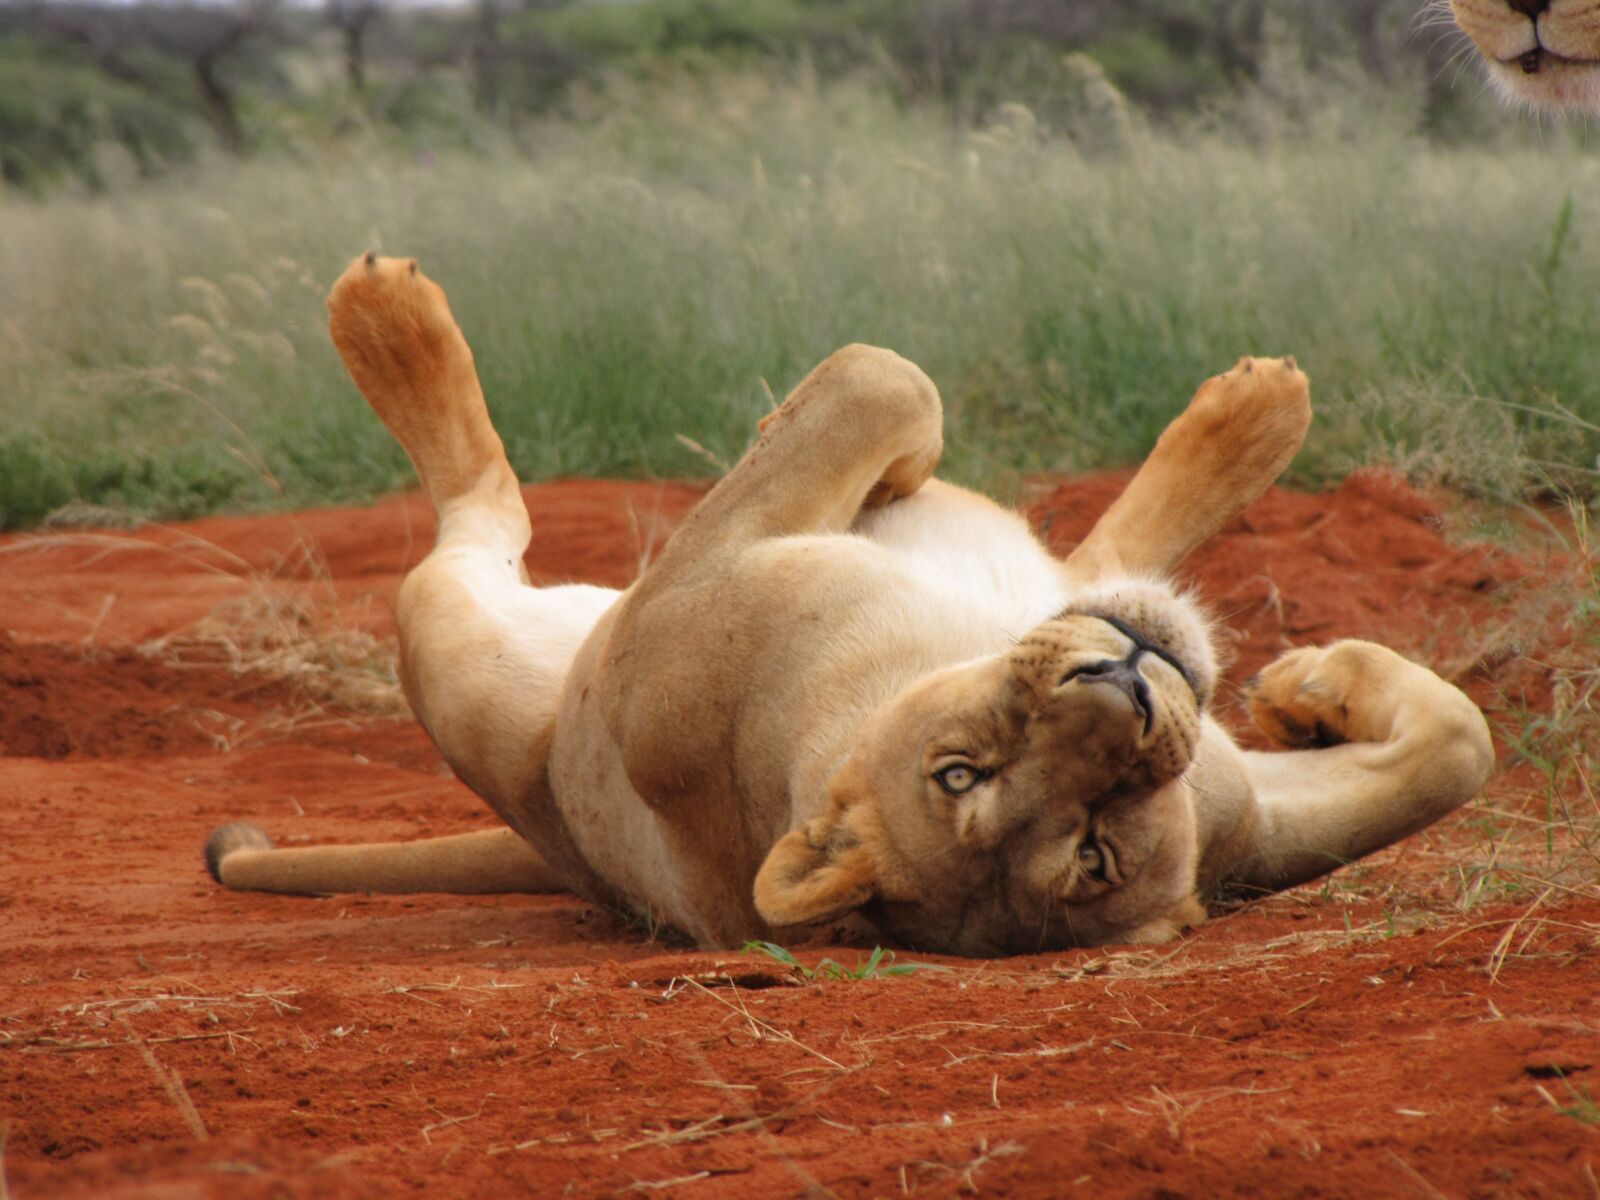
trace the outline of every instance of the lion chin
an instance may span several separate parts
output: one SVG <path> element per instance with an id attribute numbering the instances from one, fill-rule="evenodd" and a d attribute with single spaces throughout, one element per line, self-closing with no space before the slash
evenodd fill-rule
<path id="1" fill-rule="evenodd" d="M 1600 113 L 1600 7 L 1591 0 L 1450 0 L 1450 9 L 1458 26 L 1469 36 L 1485 64 L 1492 83 L 1506 98 L 1543 110 Z"/>

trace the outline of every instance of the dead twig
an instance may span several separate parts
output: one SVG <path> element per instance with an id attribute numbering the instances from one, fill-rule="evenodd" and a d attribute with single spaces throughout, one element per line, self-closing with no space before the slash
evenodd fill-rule
<path id="1" fill-rule="evenodd" d="M 455 1117 L 445 1118 L 422 1127 L 420 1134 L 424 1142 L 431 1145 L 430 1133 L 477 1119 L 481 1114 L 481 1107 L 479 1111 Z"/>
<path id="2" fill-rule="evenodd" d="M 6 1046 L 16 1045 L 20 1048 L 38 1053 L 49 1052 L 73 1052 L 109 1049 L 134 1044 L 153 1045 L 221 1039 L 231 1039 L 256 1030 L 253 1026 L 240 1030 L 229 1030 L 206 1033 L 116 1040 L 106 1039 L 74 1042 L 43 1036 L 26 1039 L 16 1043 L 0 1043 Z"/>

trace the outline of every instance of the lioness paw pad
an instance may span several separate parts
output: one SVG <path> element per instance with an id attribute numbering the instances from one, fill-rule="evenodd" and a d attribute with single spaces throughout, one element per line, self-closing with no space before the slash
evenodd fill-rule
<path id="1" fill-rule="evenodd" d="M 1351 741 L 1370 742 L 1386 740 L 1389 705 L 1382 701 L 1393 668 L 1404 663 L 1393 651 L 1364 641 L 1347 640 L 1322 648 L 1301 648 L 1284 654 L 1246 684 L 1246 696 L 1253 721 L 1278 744 L 1294 748 L 1325 747 Z"/>
<path id="2" fill-rule="evenodd" d="M 1246 696 L 1253 722 L 1278 744 L 1293 748 L 1327 747 L 1352 740 L 1348 730 L 1349 714 L 1340 680 L 1328 670 L 1328 649 L 1306 648 L 1286 653 L 1246 684 Z"/>
<path id="3" fill-rule="evenodd" d="M 369 251 L 353 261 L 333 287 L 327 301 L 331 336 L 356 381 L 387 420 L 396 398 L 443 379 L 452 371 L 470 369 L 471 355 L 451 313 L 443 289 L 419 270 L 416 260 L 385 257 Z"/>
<path id="4" fill-rule="evenodd" d="M 456 327 L 441 288 L 419 270 L 417 260 L 383 257 L 370 250 L 354 260 L 334 285 L 326 302 L 334 325 L 360 322 L 373 328 L 404 332 L 406 326 L 435 326 Z"/>
<path id="5" fill-rule="evenodd" d="M 1244 357 L 1229 371 L 1213 379 L 1210 387 L 1216 403 L 1247 407 L 1309 404 L 1309 382 L 1292 355 L 1279 358 Z"/>

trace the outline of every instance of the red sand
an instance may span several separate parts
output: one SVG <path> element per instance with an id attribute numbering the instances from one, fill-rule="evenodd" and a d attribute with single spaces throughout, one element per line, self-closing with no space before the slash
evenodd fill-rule
<path id="1" fill-rule="evenodd" d="M 1530 890 L 1456 914 L 1457 865 L 1484 862 L 1483 814 L 1465 813 L 1335 879 L 1220 916 L 1175 946 L 969 963 L 903 977 L 800 983 L 760 955 L 686 953 L 568 897 L 298 899 L 223 892 L 204 877 L 198 848 L 214 823 L 250 816 L 285 841 L 421 836 L 490 822 L 410 721 L 325 713 L 289 683 L 165 664 L 133 649 L 248 592 L 262 572 L 383 636 L 399 575 L 427 542 L 429 518 L 413 497 L 366 509 L 208 520 L 91 545 L 0 541 L 0 885 L 0 1119 L 8 1128 L 3 1167 L 13 1197 L 331 1197 L 437 1195 L 1372 1197 L 1600 1197 L 1600 1126 L 1564 1112 L 1600 1095 L 1600 898 L 1593 886 Z M 1236 681 L 1290 645 L 1367 635 L 1445 667 L 1486 703 L 1508 690 L 1537 702 L 1551 683 L 1536 654 L 1483 637 L 1549 565 L 1446 543 L 1426 502 L 1381 476 L 1362 475 L 1329 497 L 1272 492 L 1197 558 L 1193 580 L 1233 633 Z M 567 483 L 527 489 L 540 533 L 530 566 L 538 577 L 622 583 L 699 494 L 692 486 Z M 1076 541 L 1122 481 L 1106 475 L 1040 490 L 1030 509 L 1057 547 Z M 1496 806 L 1545 816 L 1524 770 L 1491 787 Z M 871 947 L 816 945 L 799 957 L 857 963 Z M 319 545 L 327 574 L 295 548 Z"/>

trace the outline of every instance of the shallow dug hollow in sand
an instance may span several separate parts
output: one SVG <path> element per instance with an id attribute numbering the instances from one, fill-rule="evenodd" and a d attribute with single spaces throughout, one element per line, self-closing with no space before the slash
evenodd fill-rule
<path id="1" fill-rule="evenodd" d="M 288 681 L 233 671 L 214 615 L 299 612 L 310 625 L 387 638 L 394 589 L 431 534 L 425 508 L 412 496 L 364 509 L 211 520 L 110 538 L 0 542 L 0 1096 L 10 1194 L 22 1197 L 515 1195 L 836 1196 L 1600 1196 L 1600 905 L 1592 881 L 1496 892 L 1461 915 L 1451 905 L 1486 857 L 1487 822 L 1544 822 L 1547 798 L 1524 769 L 1497 780 L 1486 808 L 1471 810 L 1337 878 L 1221 916 L 1174 946 L 939 964 L 906 976 L 806 981 L 758 953 L 691 953 L 566 897 L 296 899 L 222 892 L 205 879 L 197 851 L 212 824 L 244 815 L 286 842 L 438 834 L 491 823 L 409 720 L 355 715 L 331 705 L 314 672 Z M 1448 543 L 1426 501 L 1385 476 L 1359 475 L 1326 497 L 1272 491 L 1191 563 L 1192 583 L 1228 628 L 1235 684 L 1286 647 L 1352 635 L 1383 640 L 1446 671 L 1489 705 L 1546 703 L 1552 682 L 1531 637 L 1572 637 L 1560 612 L 1521 622 L 1517 641 L 1497 632 L 1537 602 L 1561 561 Z M 538 535 L 529 565 L 537 578 L 625 584 L 701 493 L 694 485 L 571 483 L 527 489 Z M 1112 475 L 1035 488 L 1029 512 L 1055 547 L 1073 545 L 1123 482 Z M 870 946 L 800 948 L 803 963 L 865 961 Z"/>

